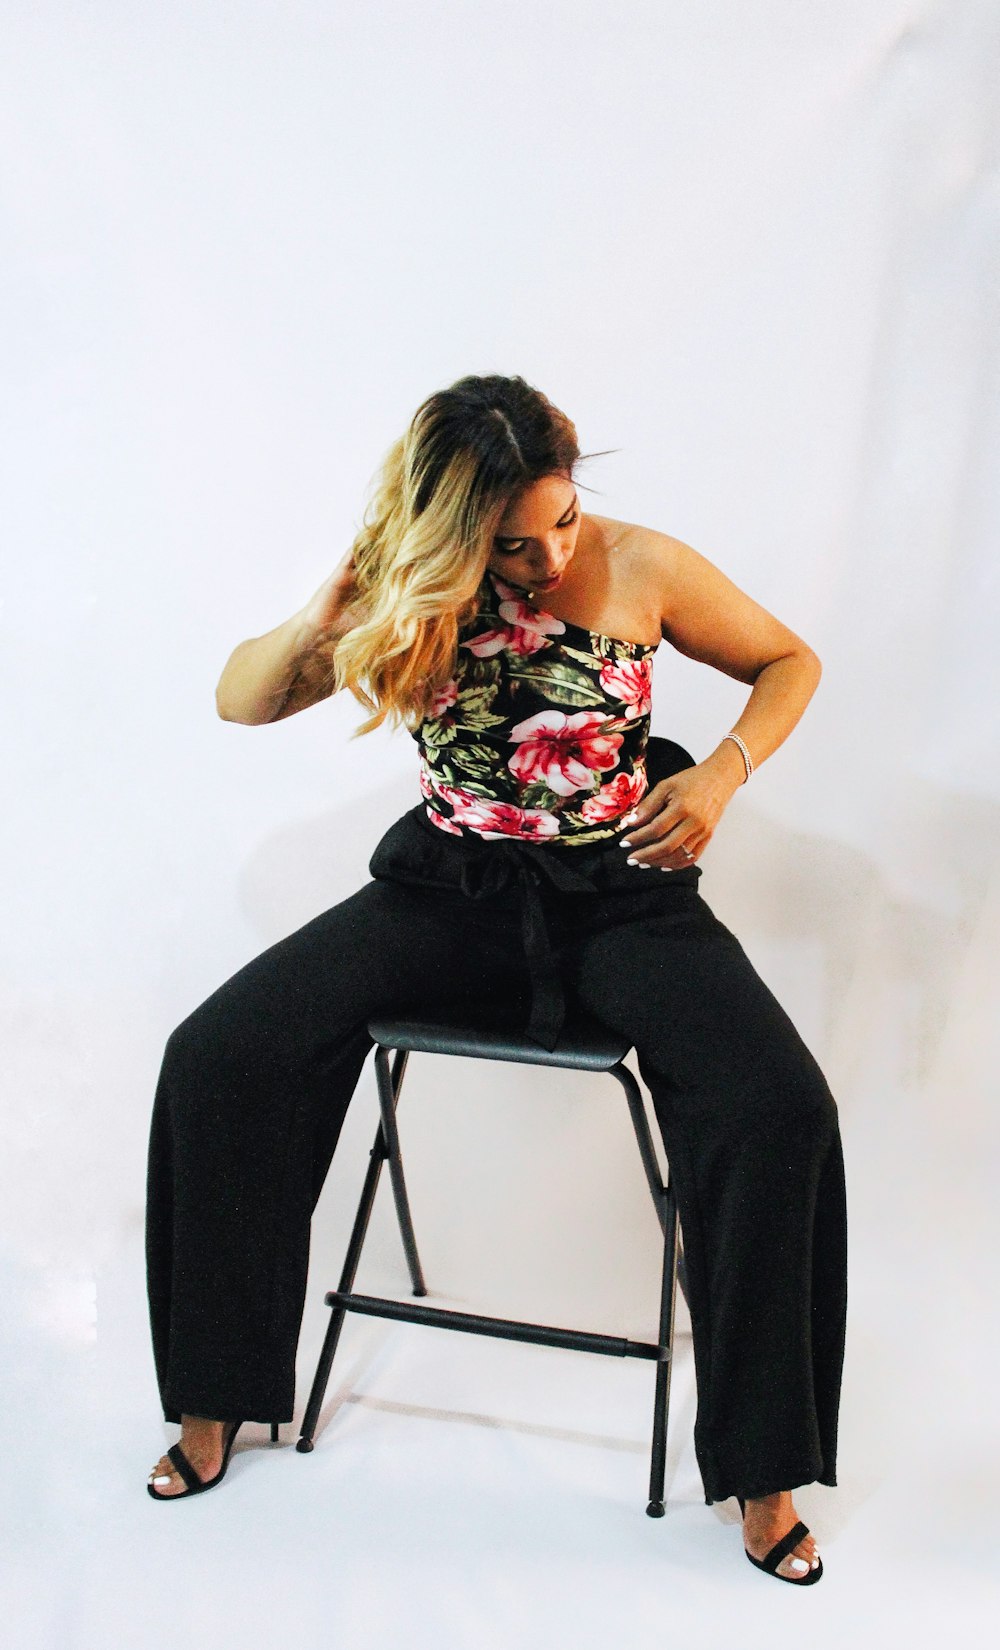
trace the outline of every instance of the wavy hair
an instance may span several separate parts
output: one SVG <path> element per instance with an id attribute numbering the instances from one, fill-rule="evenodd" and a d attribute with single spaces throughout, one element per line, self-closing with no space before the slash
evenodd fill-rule
<path id="1" fill-rule="evenodd" d="M 373 714 L 353 732 L 352 739 L 372 731 L 387 719 L 414 732 L 429 710 L 433 697 L 456 668 L 459 628 L 477 612 L 477 595 L 500 523 L 511 499 L 533 481 L 557 472 L 570 478 L 581 459 L 574 423 L 521 376 L 467 376 L 428 397 L 417 410 L 405 434 L 390 447 L 375 477 L 361 528 L 352 545 L 356 595 L 351 604 L 362 617 L 328 649 L 334 692 L 345 687 Z"/>

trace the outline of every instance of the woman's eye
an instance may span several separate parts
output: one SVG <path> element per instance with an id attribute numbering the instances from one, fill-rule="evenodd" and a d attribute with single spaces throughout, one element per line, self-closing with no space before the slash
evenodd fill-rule
<path id="1" fill-rule="evenodd" d="M 518 541 L 514 543 L 502 543 L 497 540 L 496 549 L 502 554 L 516 554 L 522 550 L 526 541 Z M 570 517 L 558 524 L 562 528 L 567 528 L 575 523 L 577 519 L 577 512 L 575 512 Z"/>

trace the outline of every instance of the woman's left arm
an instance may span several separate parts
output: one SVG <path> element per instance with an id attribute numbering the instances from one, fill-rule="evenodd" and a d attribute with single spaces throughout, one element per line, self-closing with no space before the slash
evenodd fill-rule
<path id="1" fill-rule="evenodd" d="M 753 687 L 747 704 L 731 731 L 744 741 L 755 769 L 783 743 L 799 720 L 818 684 L 822 669 L 818 657 L 804 641 L 729 580 L 720 570 L 686 543 L 663 534 L 649 532 L 645 542 L 646 574 L 660 592 L 662 634 L 684 655 L 711 666 Z M 621 844 L 639 864 L 675 870 L 694 863 L 705 849 L 729 800 L 747 775 L 743 754 L 735 741 L 725 737 L 705 760 L 653 787 L 624 822 L 636 822 Z"/>

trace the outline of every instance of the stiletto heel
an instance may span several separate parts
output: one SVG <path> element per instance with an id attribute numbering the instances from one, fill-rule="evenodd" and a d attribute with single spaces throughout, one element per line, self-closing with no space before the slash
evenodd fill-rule
<path id="1" fill-rule="evenodd" d="M 154 1488 L 151 1482 L 147 1483 L 148 1494 L 155 1499 L 163 1501 L 180 1500 L 203 1492 L 219 1484 L 225 1476 L 234 1440 L 244 1422 L 238 1420 L 233 1425 L 226 1442 L 221 1466 L 217 1474 L 207 1481 L 201 1479 L 189 1461 L 179 1442 L 171 1447 L 166 1453 L 187 1486 L 185 1490 L 172 1494 L 164 1494 Z"/>

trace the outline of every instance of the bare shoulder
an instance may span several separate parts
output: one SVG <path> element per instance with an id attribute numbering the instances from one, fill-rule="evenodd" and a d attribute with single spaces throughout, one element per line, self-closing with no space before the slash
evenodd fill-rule
<path id="1" fill-rule="evenodd" d="M 719 669 L 744 683 L 752 683 L 767 663 L 794 654 L 815 656 L 799 636 L 737 586 L 717 564 L 677 536 L 638 524 L 613 523 L 622 530 L 622 543 L 628 544 L 638 578 L 647 595 L 647 607 L 655 610 L 660 635 L 683 654 Z"/>
<path id="2" fill-rule="evenodd" d="M 588 513 L 588 519 L 593 525 L 595 534 L 606 553 L 617 553 L 622 559 L 623 564 L 647 575 L 676 564 L 684 551 L 690 548 L 680 540 L 667 533 L 641 524 Z"/>
<path id="3" fill-rule="evenodd" d="M 623 590 L 628 590 L 637 613 L 641 611 L 647 627 L 662 632 L 670 610 L 672 592 L 676 590 L 685 556 L 695 554 L 683 541 L 665 532 L 637 523 L 601 516 L 589 515 L 595 537 Z"/>
<path id="4" fill-rule="evenodd" d="M 684 552 L 690 548 L 682 540 L 664 531 L 640 524 L 630 524 L 628 530 L 631 534 L 636 556 L 642 559 L 648 571 L 677 565 Z"/>

